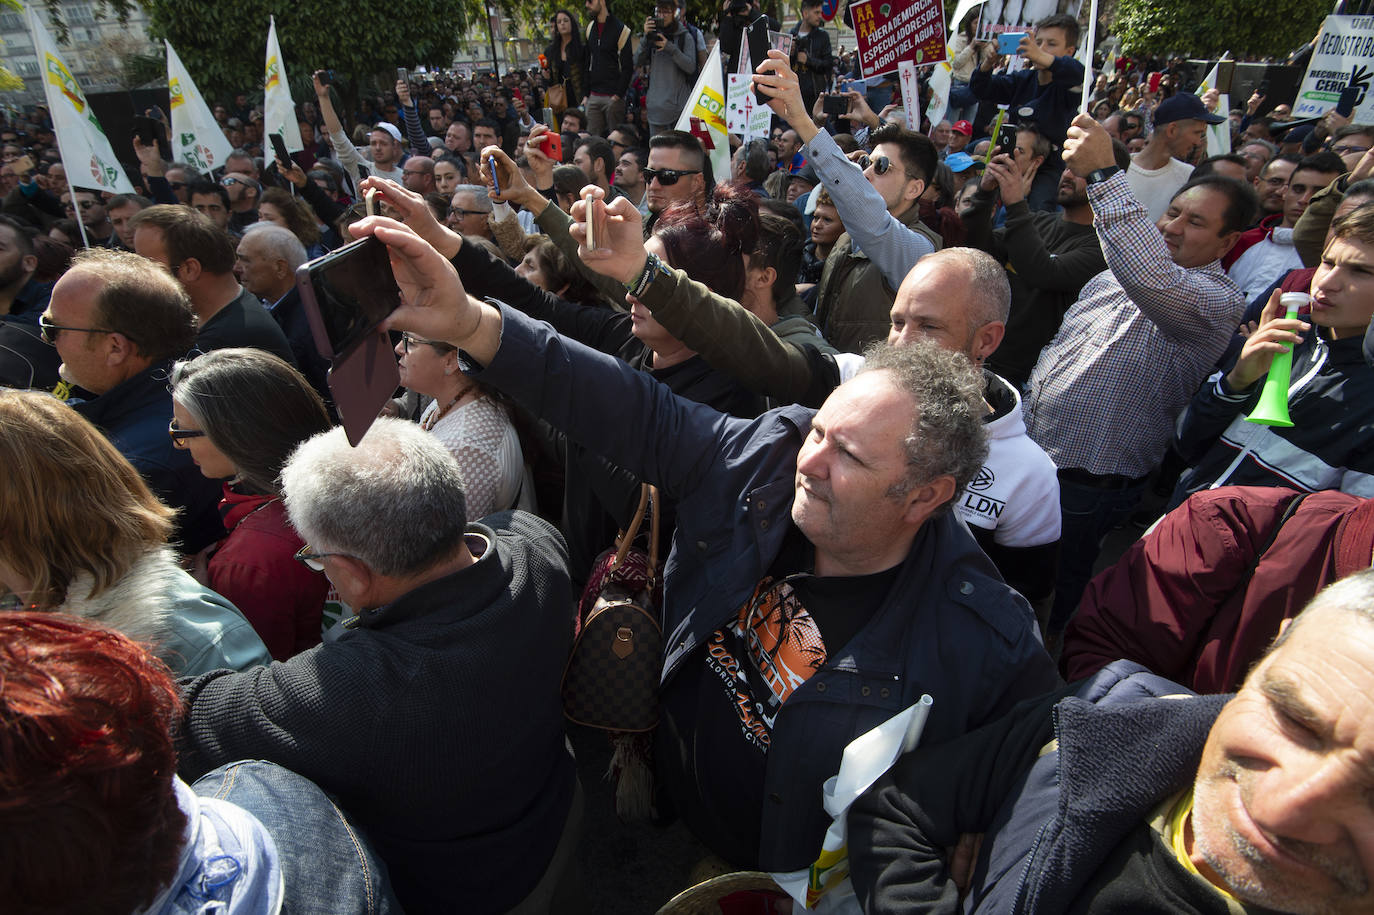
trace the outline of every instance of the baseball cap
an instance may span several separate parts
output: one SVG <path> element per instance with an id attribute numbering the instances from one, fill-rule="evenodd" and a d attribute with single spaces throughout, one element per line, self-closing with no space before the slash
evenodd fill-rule
<path id="1" fill-rule="evenodd" d="M 1154 113 L 1153 124 L 1157 128 L 1168 123 L 1189 119 L 1197 119 L 1209 124 L 1219 124 L 1228 119 L 1226 115 L 1212 113 L 1207 110 L 1200 97 L 1186 93 L 1179 93 L 1160 102 Z"/>
<path id="2" fill-rule="evenodd" d="M 400 130 L 393 124 L 386 122 L 379 122 L 374 126 L 373 130 L 381 130 L 387 132 L 396 142 L 402 142 L 402 136 Z"/>
<path id="3" fill-rule="evenodd" d="M 963 152 L 957 152 L 946 157 L 945 162 L 954 174 L 958 174 L 965 171 L 974 166 L 975 162 L 972 156 Z"/>
<path id="4" fill-rule="evenodd" d="M 966 120 L 960 120 L 951 125 L 951 130 L 962 134 L 966 136 L 971 137 L 973 133 L 973 128 L 971 123 Z"/>

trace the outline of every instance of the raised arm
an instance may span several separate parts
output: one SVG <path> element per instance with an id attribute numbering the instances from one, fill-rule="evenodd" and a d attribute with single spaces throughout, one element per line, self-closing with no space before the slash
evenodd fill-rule
<path id="1" fill-rule="evenodd" d="M 846 230 L 865 254 L 878 266 L 889 286 L 896 290 L 919 258 L 936 250 L 928 238 L 905 226 L 888 212 L 881 195 L 845 156 L 828 133 L 818 128 L 805 108 L 796 74 L 788 66 L 786 55 L 779 51 L 770 51 L 768 60 L 759 66 L 754 80 L 772 99 L 768 105 L 790 124 L 804 143 L 808 160 L 828 190 Z"/>
<path id="2" fill-rule="evenodd" d="M 1087 187 L 1105 262 L 1130 299 L 1165 335 L 1182 344 L 1212 344 L 1220 327 L 1238 319 L 1245 303 L 1237 286 L 1217 270 L 1185 269 L 1173 261 L 1160 232 L 1130 189 L 1125 172 L 1119 172 L 1106 180 Z M 1109 135 L 1087 114 L 1078 115 L 1069 129 L 1064 156 L 1066 164 L 1080 178 L 1116 163 Z"/>

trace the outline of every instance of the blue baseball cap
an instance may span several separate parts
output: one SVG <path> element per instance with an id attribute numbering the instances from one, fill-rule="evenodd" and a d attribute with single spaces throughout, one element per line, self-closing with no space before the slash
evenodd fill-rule
<path id="1" fill-rule="evenodd" d="M 946 156 L 945 162 L 953 173 L 957 174 L 965 171 L 971 168 L 975 165 L 975 160 L 969 154 L 962 152 L 957 152 Z"/>

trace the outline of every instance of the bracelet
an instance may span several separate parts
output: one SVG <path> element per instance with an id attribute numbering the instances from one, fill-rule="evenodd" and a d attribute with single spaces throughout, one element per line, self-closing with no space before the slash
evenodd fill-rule
<path id="1" fill-rule="evenodd" d="M 667 269 L 655 254 L 649 253 L 646 258 L 644 269 L 634 283 L 628 283 L 624 284 L 629 293 L 637 298 L 641 297 L 656 276 L 660 273 L 667 274 Z"/>

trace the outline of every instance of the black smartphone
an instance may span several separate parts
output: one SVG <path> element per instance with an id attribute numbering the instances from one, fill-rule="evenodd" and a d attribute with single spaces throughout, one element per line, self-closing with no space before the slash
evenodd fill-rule
<path id="1" fill-rule="evenodd" d="M 1016 148 L 1016 130 L 1015 125 L 1009 124 L 1004 124 L 1002 130 L 999 134 L 996 144 L 996 154 L 1003 154 L 1014 157 Z"/>
<path id="2" fill-rule="evenodd" d="M 771 48 L 771 44 L 768 21 L 766 17 L 760 17 L 751 24 L 748 29 L 748 45 L 750 57 L 751 71 L 755 69 L 764 61 L 768 59 L 768 52 Z M 759 104 L 766 104 L 772 99 L 756 87 L 755 90 L 756 98 Z"/>
<path id="3" fill-rule="evenodd" d="M 849 101 L 846 96 L 838 94 L 826 94 L 823 98 L 823 112 L 829 116 L 840 117 L 846 114 L 849 109 Z"/>
<path id="4" fill-rule="evenodd" d="M 350 444 L 356 445 L 400 384 L 398 365 L 389 336 L 379 325 L 402 303 L 385 245 L 370 235 L 305 264 L 296 270 L 296 281 L 319 354 L 331 361 L 327 382 Z"/>
<path id="5" fill-rule="evenodd" d="M 157 145 L 161 135 L 162 123 L 152 117 L 136 116 L 132 118 L 133 133 L 145 147 Z"/>
<path id="6" fill-rule="evenodd" d="M 275 155 L 279 161 L 289 163 L 291 161 L 287 147 L 281 134 L 275 133 L 269 135 L 269 139 Z"/>
<path id="7" fill-rule="evenodd" d="M 409 84 L 409 73 L 407 68 L 397 67 L 396 72 L 397 80 Z"/>
<path id="8" fill-rule="evenodd" d="M 497 167 L 497 161 L 494 156 L 490 156 L 487 161 L 492 180 L 493 191 L 499 195 L 502 191 L 499 182 Z"/>
<path id="9" fill-rule="evenodd" d="M 320 354 L 331 359 L 344 354 L 377 328 L 401 303 L 400 292 L 393 275 L 386 247 L 371 235 L 302 265 L 297 269 L 296 277 Z"/>
<path id="10" fill-rule="evenodd" d="M 649 21 L 650 27 L 650 31 L 647 37 L 649 41 L 656 42 L 662 37 L 660 20 L 656 17 L 651 17 Z"/>
<path id="11" fill-rule="evenodd" d="M 1342 90 L 1340 94 L 1339 99 L 1335 108 L 1337 114 L 1345 118 L 1351 117 L 1361 94 L 1361 89 L 1355 85 Z"/>
<path id="12" fill-rule="evenodd" d="M 315 75 L 322 86 L 330 86 L 334 79 L 334 71 L 330 69 L 316 71 Z"/>

